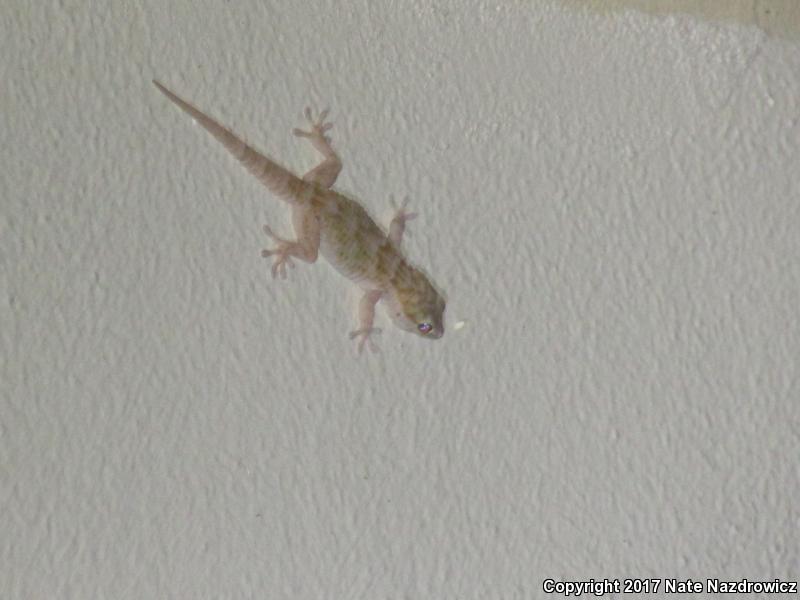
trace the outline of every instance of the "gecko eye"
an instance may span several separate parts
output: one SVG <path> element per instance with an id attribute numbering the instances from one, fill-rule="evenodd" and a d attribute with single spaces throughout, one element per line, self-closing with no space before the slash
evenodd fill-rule
<path id="1" fill-rule="evenodd" d="M 422 334 L 426 334 L 430 332 L 433 328 L 431 324 L 429 323 L 422 323 L 418 325 L 418 329 Z"/>

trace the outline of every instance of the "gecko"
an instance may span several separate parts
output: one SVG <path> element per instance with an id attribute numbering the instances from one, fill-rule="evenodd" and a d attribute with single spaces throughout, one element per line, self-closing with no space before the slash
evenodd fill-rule
<path id="1" fill-rule="evenodd" d="M 266 157 L 219 123 L 154 80 L 155 86 L 226 148 L 242 165 L 274 194 L 290 205 L 292 222 L 296 240 L 279 237 L 267 224 L 263 228 L 264 233 L 275 242 L 275 248 L 262 250 L 263 258 L 273 257 L 272 276 L 286 279 L 286 267 L 294 268 L 293 258 L 313 264 L 320 254 L 339 272 L 364 291 L 358 307 L 359 327 L 350 333 L 350 339 L 357 339 L 360 354 L 366 343 L 373 352 L 378 350 L 371 337 L 382 330 L 374 327 L 375 305 L 382 301 L 392 322 L 400 329 L 428 339 L 440 339 L 444 333 L 445 300 L 423 272 L 409 263 L 400 249 L 406 223 L 417 215 L 406 212 L 407 202 L 395 207 L 396 212 L 386 233 L 359 203 L 332 189 L 343 165 L 327 134 L 334 124 L 326 121 L 329 112 L 325 109 L 314 118 L 308 107 L 304 114 L 309 123 L 309 130 L 293 129 L 294 136 L 307 139 L 323 158 L 322 162 L 300 177 Z"/>

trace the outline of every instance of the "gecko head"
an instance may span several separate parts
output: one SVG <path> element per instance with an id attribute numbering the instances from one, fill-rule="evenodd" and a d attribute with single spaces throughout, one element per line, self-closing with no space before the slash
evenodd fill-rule
<path id="1" fill-rule="evenodd" d="M 389 313 L 395 325 L 404 330 L 415 333 L 420 336 L 429 339 L 437 339 L 442 337 L 444 333 L 443 315 L 445 308 L 445 301 L 423 274 L 417 271 L 412 283 L 408 287 L 399 287 L 389 302 Z"/>

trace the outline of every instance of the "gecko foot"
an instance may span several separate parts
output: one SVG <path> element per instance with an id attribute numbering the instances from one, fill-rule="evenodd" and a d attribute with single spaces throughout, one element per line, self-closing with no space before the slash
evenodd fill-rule
<path id="1" fill-rule="evenodd" d="M 286 279 L 286 267 L 294 268 L 294 264 L 291 258 L 291 252 L 296 243 L 283 239 L 275 234 L 268 225 L 263 225 L 264 232 L 277 243 L 277 248 L 273 249 L 264 249 L 261 253 L 262 257 L 266 258 L 272 256 L 276 257 L 271 270 L 273 278 L 279 276 L 283 279 Z"/>
<path id="2" fill-rule="evenodd" d="M 408 204 L 407 196 L 399 207 L 391 197 L 390 202 L 395 209 L 395 214 L 389 225 L 389 234 L 388 239 L 396 246 L 400 246 L 405 230 L 406 222 L 416 218 L 417 214 L 406 212 L 406 208 Z"/>
<path id="3" fill-rule="evenodd" d="M 378 348 L 370 337 L 372 335 L 376 335 L 382 333 L 380 328 L 369 327 L 356 330 L 349 334 L 350 339 L 360 338 L 357 348 L 358 353 L 361 354 L 365 345 L 366 344 L 373 353 L 378 353 Z"/>
<path id="4" fill-rule="evenodd" d="M 405 212 L 409 202 L 408 197 L 404 197 L 402 204 L 398 206 L 394 199 L 390 197 L 390 203 L 395 210 L 395 214 L 393 218 L 393 222 L 397 222 L 405 225 L 405 223 L 417 217 L 419 213 L 411 212 Z"/>
<path id="5" fill-rule="evenodd" d="M 293 134 L 298 137 L 309 138 L 313 140 L 317 140 L 329 143 L 330 139 L 324 134 L 333 127 L 333 123 L 325 121 L 329 112 L 328 109 L 323 110 L 315 120 L 312 116 L 311 109 L 307 107 L 304 112 L 305 116 L 311 127 L 310 131 L 302 130 L 297 128 L 293 129 Z"/>

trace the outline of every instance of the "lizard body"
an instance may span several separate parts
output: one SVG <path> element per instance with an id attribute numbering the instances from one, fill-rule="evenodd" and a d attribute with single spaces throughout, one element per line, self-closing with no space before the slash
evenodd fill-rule
<path id="1" fill-rule="evenodd" d="M 153 81 L 157 88 L 219 141 L 256 177 L 271 191 L 292 207 L 292 220 L 297 240 L 280 238 L 266 224 L 263 231 L 277 243 L 276 248 L 262 251 L 262 257 L 275 257 L 271 273 L 285 278 L 287 266 L 292 267 L 292 257 L 311 263 L 321 254 L 336 270 L 365 290 L 359 306 L 360 327 L 349 335 L 359 339 L 359 352 L 367 342 L 374 349 L 370 336 L 380 331 L 374 327 L 374 308 L 378 301 L 383 301 L 393 322 L 402 329 L 430 339 L 439 339 L 444 333 L 443 315 L 446 302 L 423 273 L 409 264 L 403 255 L 400 246 L 406 222 L 416 215 L 405 212 L 405 205 L 398 208 L 387 235 L 358 203 L 331 189 L 343 166 L 325 134 L 333 125 L 326 122 L 327 110 L 314 120 L 309 109 L 304 112 L 311 125 L 311 131 L 294 130 L 295 136 L 308 138 L 312 144 L 325 158 L 322 162 L 300 178 L 258 152 L 216 121 L 170 91 L 158 82 Z"/>

